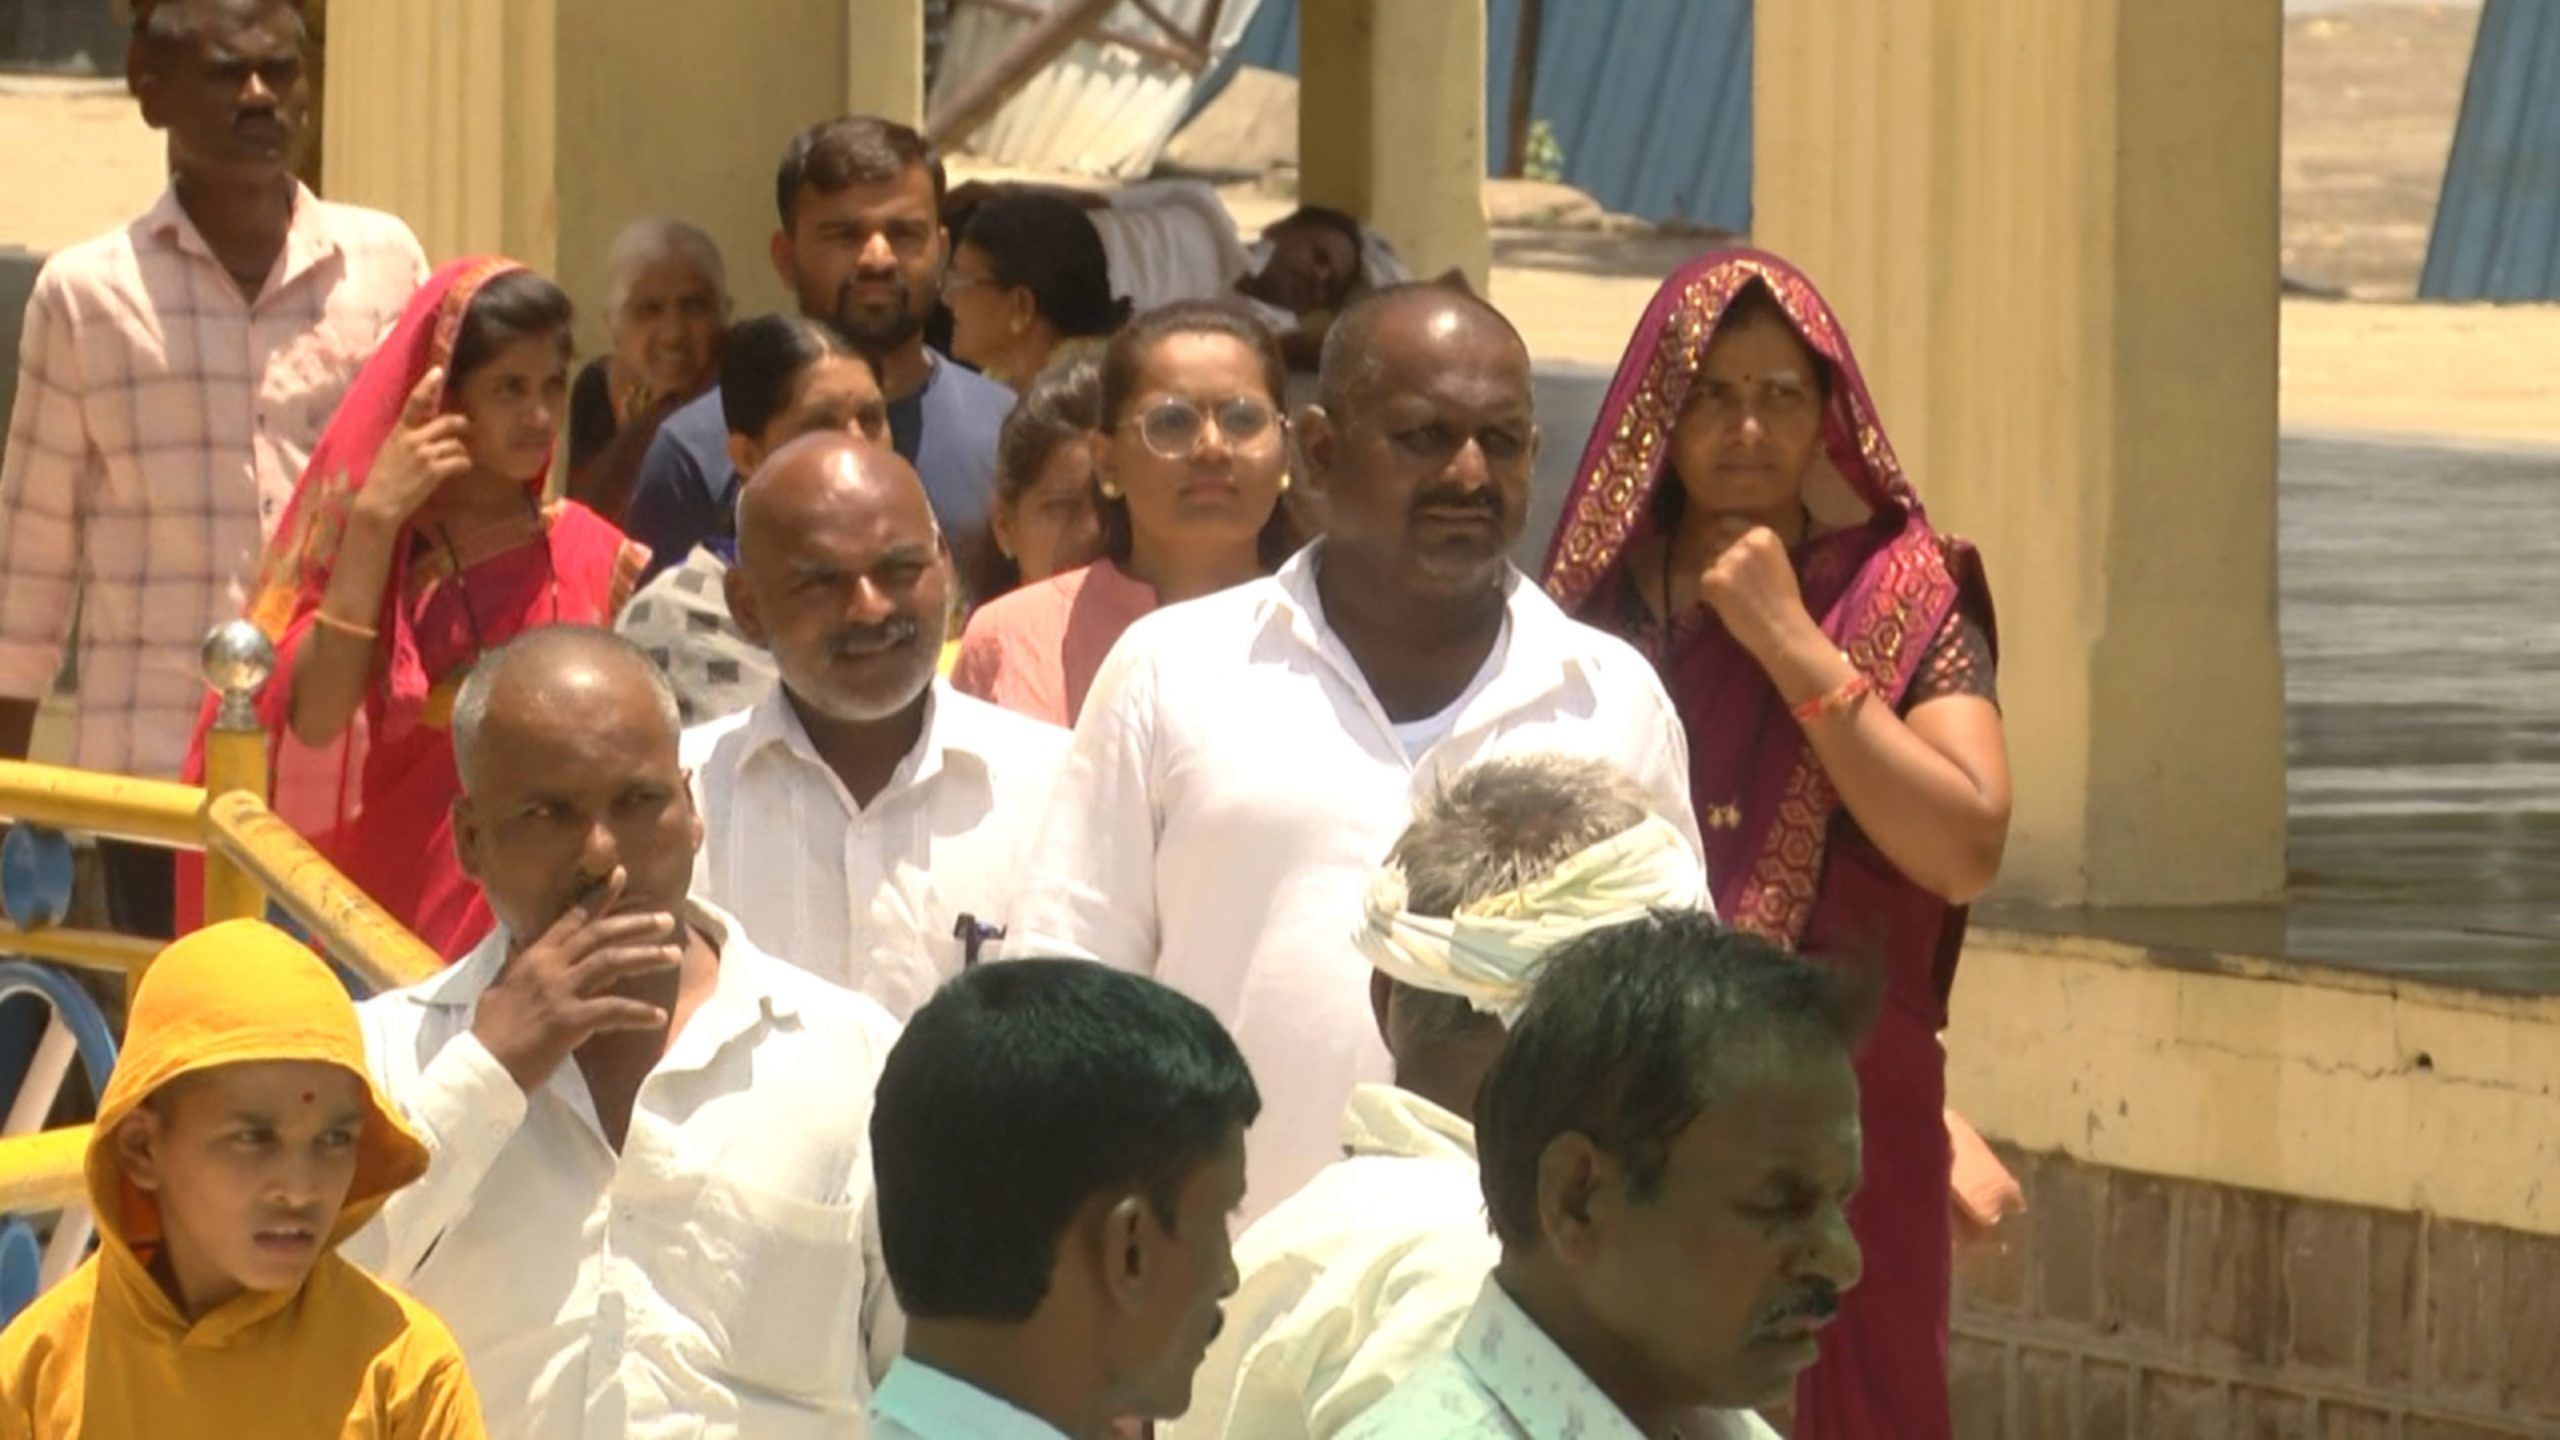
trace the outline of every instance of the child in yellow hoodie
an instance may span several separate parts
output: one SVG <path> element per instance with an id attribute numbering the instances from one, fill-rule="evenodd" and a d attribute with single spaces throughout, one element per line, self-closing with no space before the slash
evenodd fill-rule
<path id="1" fill-rule="evenodd" d="M 133 996 L 125 1048 L 105 1094 L 86 1160 L 87 1186 L 102 1235 L 101 1250 L 0 1332 L 0 1440 L 96 1440 L 273 1437 L 283 1440 L 481 1440 L 484 1428 L 458 1348 L 439 1319 L 334 1253 L 394 1192 L 425 1173 L 429 1152 L 371 1085 L 356 1014 L 341 984 L 312 952 L 263 921 L 234 920 L 183 937 L 162 951 Z"/>

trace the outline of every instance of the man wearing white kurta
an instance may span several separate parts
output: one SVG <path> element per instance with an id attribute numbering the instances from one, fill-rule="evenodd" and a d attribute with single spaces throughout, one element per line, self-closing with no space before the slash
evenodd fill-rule
<path id="1" fill-rule="evenodd" d="M 1471 768 L 1426 800 L 1372 884 L 1354 942 L 1375 968 L 1364 988 L 1395 1069 L 1394 1085 L 1358 1084 L 1340 1123 L 1345 1155 L 1247 1229 L 1235 1245 L 1240 1286 L 1195 1381 L 1193 1408 L 1164 1432 L 1168 1440 L 1213 1440 L 1229 1434 L 1275 1440 L 1333 1437 L 1431 1355 L 1447 1351 L 1501 1251 L 1486 1222 L 1471 1113 L 1474 1097 L 1546 952 L 1587 930 L 1664 906 L 1694 907 L 1703 899 L 1703 874 L 1674 827 L 1648 814 L 1646 796 L 1608 764 L 1542 754 L 1496 760 Z"/>
<path id="2" fill-rule="evenodd" d="M 369 1059 L 383 1088 L 429 1141 L 435 1164 L 347 1246 L 349 1256 L 433 1307 L 451 1329 L 479 1385 L 489 1434 L 499 1440 L 653 1440 L 714 1434 L 795 1437 L 858 1435 L 872 1383 L 893 1361 L 903 1334 L 879 1253 L 868 1118 L 896 1025 L 880 1007 L 764 953 L 724 914 L 684 895 L 702 830 L 678 771 L 676 697 L 643 651 L 603 629 L 549 626 L 489 653 L 465 683 L 456 704 L 457 843 L 500 923 L 484 943 L 439 975 L 360 1006 Z"/>
<path id="3" fill-rule="evenodd" d="M 1627 772 L 1696 849 L 1684 735 L 1651 666 L 1628 645 L 1569 619 L 1508 564 L 1505 551 L 1520 530 L 1536 439 L 1526 347 L 1498 311 L 1456 290 L 1407 285 L 1356 303 L 1327 337 L 1321 406 L 1301 417 L 1300 434 L 1329 535 L 1270 578 L 1150 614 L 1121 637 L 1089 693 L 1006 945 L 1012 954 L 1059 947 L 1148 973 L 1199 1000 L 1231 1027 L 1265 1089 L 1266 1111 L 1250 1142 L 1248 1219 L 1275 1204 L 1338 1154 L 1337 1118 L 1356 1081 L 1387 1079 L 1388 1061 L 1362 999 L 1363 962 L 1346 941 L 1368 880 L 1425 792 L 1453 772 L 1490 755 L 1550 750 L 1608 760 Z"/>
<path id="4" fill-rule="evenodd" d="M 949 584 L 932 511 L 912 470 L 892 452 L 835 434 L 800 441 L 772 455 L 741 490 L 738 562 L 727 575 L 732 612 L 747 635 L 775 655 L 781 681 L 756 706 L 687 731 L 682 756 L 710 837 L 698 857 L 693 892 L 735 914 L 758 943 L 906 1018 L 988 947 L 1012 906 L 1068 733 L 959 693 L 935 678 Z"/>

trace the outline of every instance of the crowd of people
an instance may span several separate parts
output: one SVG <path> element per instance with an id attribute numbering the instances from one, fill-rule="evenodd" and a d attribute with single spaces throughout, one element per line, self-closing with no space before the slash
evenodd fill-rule
<path id="1" fill-rule="evenodd" d="M 306 115 L 305 24 L 295 0 L 165 0 L 136 6 L 131 88 L 169 143 L 171 188 L 143 218 L 50 258 L 30 299 L 0 499 L 0 755 L 19 758 L 78 617 L 74 764 L 128 775 L 196 777 L 214 714 L 195 651 L 215 622 L 251 618 L 279 657 L 260 701 L 277 812 L 449 963 L 430 981 L 355 1003 L 319 956 L 265 921 L 207 925 L 167 851 L 101 844 L 115 923 L 170 942 L 137 988 L 87 1161 L 100 1251 L 0 1333 L 0 1435 L 1182 1437 L 1945 1437 L 1951 1253 L 1983 1187 L 1956 1185 L 1940 1043 L 1970 902 L 1998 872 L 2010 807 L 1989 593 L 1973 550 L 1930 527 L 1835 317 L 1800 271 L 1764 251 L 1710 252 L 1665 280 L 1627 349 L 1537 577 L 1513 567 L 1541 432 L 1521 333 L 1462 283 L 1413 282 L 1354 218 L 1308 209 L 1171 296 L 1157 255 L 1199 196 L 950 187 L 930 143 L 894 121 L 847 115 L 792 136 L 777 163 L 772 261 L 796 311 L 735 320 L 718 247 L 682 220 L 635 220 L 607 257 L 606 354 L 573 366 L 573 296 L 507 258 L 428 265 L 398 218 L 317 198 L 287 168 Z"/>

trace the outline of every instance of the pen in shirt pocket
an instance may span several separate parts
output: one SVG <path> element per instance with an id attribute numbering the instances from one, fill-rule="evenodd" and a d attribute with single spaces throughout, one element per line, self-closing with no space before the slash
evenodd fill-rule
<path id="1" fill-rule="evenodd" d="M 974 915 L 965 912 L 958 915 L 952 934 L 962 944 L 964 969 L 973 967 L 981 960 L 983 948 L 988 942 L 1004 938 L 1006 932 L 1004 927 L 979 921 Z"/>

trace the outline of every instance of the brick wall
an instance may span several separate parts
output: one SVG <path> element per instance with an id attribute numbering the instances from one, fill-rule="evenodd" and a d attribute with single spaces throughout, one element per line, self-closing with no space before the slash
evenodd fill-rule
<path id="1" fill-rule="evenodd" d="M 2004 1224 L 1997 1243 L 1962 1261 L 1955 1309 L 1951 1381 L 1958 1435 L 1968 1440 L 2502 1440 L 2560 1436 L 2560 1239 L 2130 1172 L 2002 1148 L 2027 1195 L 2029 1212 Z"/>

